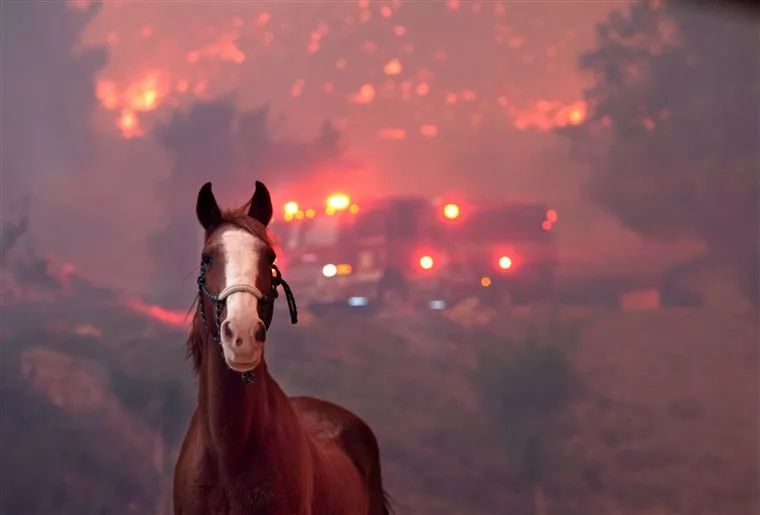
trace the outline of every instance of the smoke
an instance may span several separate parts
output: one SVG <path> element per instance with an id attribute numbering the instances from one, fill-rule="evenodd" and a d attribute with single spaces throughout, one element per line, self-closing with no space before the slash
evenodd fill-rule
<path id="1" fill-rule="evenodd" d="M 74 11 L 68 8 L 65 2 L 9 2 L 3 4 L 2 31 L 2 106 L 0 110 L 0 121 L 2 128 L 2 186 L 0 196 L 4 207 L 25 194 L 42 190 L 41 185 L 48 185 L 71 179 L 92 157 L 90 117 L 96 105 L 93 89 L 94 77 L 106 64 L 106 52 L 102 47 L 76 52 L 80 33 L 101 7 L 91 3 L 86 9 Z"/>
<path id="2" fill-rule="evenodd" d="M 195 203 L 199 187 L 207 181 L 213 181 L 215 194 L 220 205 L 230 207 L 242 204 L 251 197 L 255 180 L 261 180 L 272 187 L 316 174 L 328 167 L 340 164 L 342 151 L 339 135 L 330 123 L 325 123 L 320 133 L 310 142 L 275 138 L 268 124 L 270 116 L 268 106 L 247 112 L 238 110 L 229 96 L 212 101 L 194 104 L 187 112 L 176 112 L 168 123 L 157 130 L 155 136 L 172 161 L 171 171 L 167 179 L 158 184 L 158 197 L 167 210 L 162 228 L 149 238 L 149 249 L 156 266 L 156 276 L 152 284 L 155 302 L 178 307 L 186 305 L 193 290 L 189 281 L 197 265 L 201 230 L 195 215 Z"/>

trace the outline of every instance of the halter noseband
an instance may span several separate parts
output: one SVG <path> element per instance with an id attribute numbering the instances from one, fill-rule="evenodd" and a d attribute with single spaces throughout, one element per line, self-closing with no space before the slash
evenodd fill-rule
<path id="1" fill-rule="evenodd" d="M 212 259 L 209 254 L 203 253 L 201 262 L 199 275 L 197 279 L 199 298 L 200 317 L 204 327 L 211 335 L 214 341 L 221 344 L 221 313 L 229 296 L 235 293 L 249 293 L 255 296 L 267 310 L 264 321 L 267 331 L 271 323 L 274 301 L 279 297 L 277 287 L 282 286 L 284 290 L 292 324 L 297 324 L 297 308 L 294 296 L 289 286 L 282 278 L 280 270 L 276 265 L 272 264 L 274 274 L 269 295 L 263 293 L 254 285 L 239 284 L 226 287 L 220 293 L 215 293 L 208 289 L 205 283 L 207 270 L 211 267 Z M 215 317 L 216 333 L 211 331 L 206 320 L 204 305 L 204 296 L 215 304 Z M 253 370 L 242 374 L 243 381 L 250 384 L 254 378 Z"/>

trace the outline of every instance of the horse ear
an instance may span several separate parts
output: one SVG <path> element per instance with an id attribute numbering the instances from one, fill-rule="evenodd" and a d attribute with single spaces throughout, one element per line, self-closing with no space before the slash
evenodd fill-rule
<path id="1" fill-rule="evenodd" d="M 269 192 L 265 185 L 259 181 L 256 181 L 255 186 L 255 191 L 252 197 L 248 214 L 251 217 L 265 225 L 268 225 L 272 218 L 273 212 L 271 197 Z"/>
<path id="2" fill-rule="evenodd" d="M 206 182 L 199 191 L 196 208 L 196 212 L 198 219 L 203 227 L 208 231 L 217 226 L 222 221 L 222 215 L 212 191 L 211 182 Z"/>

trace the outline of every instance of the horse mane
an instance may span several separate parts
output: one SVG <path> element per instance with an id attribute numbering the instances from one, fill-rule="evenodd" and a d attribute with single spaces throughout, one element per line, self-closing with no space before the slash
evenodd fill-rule
<path id="1" fill-rule="evenodd" d="M 217 227 L 226 224 L 230 224 L 245 230 L 271 247 L 275 246 L 275 238 L 271 231 L 263 224 L 249 216 L 248 212 L 251 202 L 250 200 L 240 207 L 223 211 L 221 221 Z M 201 322 L 198 298 L 197 293 L 187 313 L 194 312 L 190 329 L 186 343 L 186 357 L 192 360 L 194 372 L 197 374 L 201 365 L 203 341 L 205 329 Z M 212 231 L 206 231 L 204 246 L 207 242 Z"/>

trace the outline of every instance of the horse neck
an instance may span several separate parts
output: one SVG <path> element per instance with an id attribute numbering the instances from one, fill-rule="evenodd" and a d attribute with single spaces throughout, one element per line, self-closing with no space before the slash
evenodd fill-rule
<path id="1" fill-rule="evenodd" d="M 200 372 L 199 383 L 198 413 L 203 423 L 207 450 L 214 455 L 221 468 L 231 473 L 254 460 L 261 461 L 271 453 L 264 452 L 266 447 L 275 445 L 281 434 L 291 432 L 284 429 L 295 423 L 295 418 L 285 395 L 269 374 L 264 359 L 255 370 L 255 378 L 251 384 L 244 383 L 240 374 L 229 369 L 223 359 L 222 352 L 217 343 L 212 340 L 207 342 Z"/>

